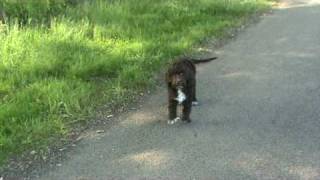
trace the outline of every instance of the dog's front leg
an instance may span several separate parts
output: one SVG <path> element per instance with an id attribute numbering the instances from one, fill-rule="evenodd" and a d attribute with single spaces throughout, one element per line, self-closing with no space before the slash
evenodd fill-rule
<path id="1" fill-rule="evenodd" d="M 181 118 L 177 117 L 177 107 L 178 103 L 175 99 L 175 97 L 177 94 L 175 90 L 168 85 L 168 107 L 169 117 L 168 124 L 173 124 L 179 120 Z"/>
<path id="2" fill-rule="evenodd" d="M 169 102 L 168 110 L 169 112 L 169 120 L 174 120 L 177 116 L 177 104 L 178 104 L 176 100 L 172 99 L 170 99 Z"/>
<path id="3" fill-rule="evenodd" d="M 186 92 L 187 98 L 183 103 L 182 118 L 183 121 L 187 122 L 191 122 L 190 116 L 192 105 L 192 98 L 189 97 L 192 97 L 193 93 L 192 95 L 193 91 L 192 92 L 191 88 L 189 88 L 190 90 Z"/>

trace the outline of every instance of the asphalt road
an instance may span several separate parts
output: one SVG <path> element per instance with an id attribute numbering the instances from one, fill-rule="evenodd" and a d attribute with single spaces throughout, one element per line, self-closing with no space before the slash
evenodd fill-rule
<path id="1" fill-rule="evenodd" d="M 194 121 L 190 124 L 179 123 L 172 126 L 167 125 L 166 91 L 164 87 L 146 100 L 138 110 L 118 117 L 116 125 L 102 133 L 91 132 L 85 137 L 72 152 L 67 153 L 67 158 L 54 168 L 41 170 L 39 179 L 125 179 L 129 178 L 134 179 L 144 178 L 149 179 L 228 179 L 232 180 L 267 179 L 320 179 L 320 0 L 287 0 L 273 13 L 262 18 L 260 22 L 248 28 L 233 41 L 221 48 L 213 50 L 213 54 L 218 54 L 219 60 L 198 66 L 198 97 L 201 105 L 194 108 L 191 116 Z"/>

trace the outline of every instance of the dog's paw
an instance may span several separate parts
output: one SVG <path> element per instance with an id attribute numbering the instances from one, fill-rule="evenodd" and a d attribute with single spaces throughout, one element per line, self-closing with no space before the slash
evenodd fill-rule
<path id="1" fill-rule="evenodd" d="M 192 101 L 192 105 L 194 106 L 198 106 L 199 104 L 199 102 L 197 101 Z"/>
<path id="2" fill-rule="evenodd" d="M 191 121 L 191 119 L 189 118 L 182 118 L 182 122 L 186 123 L 190 123 Z"/>
<path id="3" fill-rule="evenodd" d="M 168 125 L 173 125 L 175 123 L 174 120 L 168 120 L 167 124 L 168 122 Z"/>
<path id="4" fill-rule="evenodd" d="M 180 120 L 180 117 L 176 117 L 176 118 L 172 120 L 168 120 L 168 124 L 171 125 L 175 124 L 177 122 Z"/>

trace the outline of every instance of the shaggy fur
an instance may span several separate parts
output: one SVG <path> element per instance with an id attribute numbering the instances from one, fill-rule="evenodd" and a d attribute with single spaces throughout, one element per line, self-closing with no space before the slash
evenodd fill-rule
<path id="1" fill-rule="evenodd" d="M 166 74 L 166 81 L 168 89 L 168 101 L 169 119 L 168 123 L 171 124 L 176 121 L 177 117 L 177 105 L 180 104 L 183 106 L 181 120 L 187 122 L 191 122 L 190 116 L 192 104 L 197 104 L 196 93 L 196 69 L 194 64 L 203 62 L 207 62 L 216 59 L 216 57 L 212 58 L 202 59 L 181 58 L 174 62 L 169 68 Z M 181 102 L 181 91 L 186 98 Z"/>

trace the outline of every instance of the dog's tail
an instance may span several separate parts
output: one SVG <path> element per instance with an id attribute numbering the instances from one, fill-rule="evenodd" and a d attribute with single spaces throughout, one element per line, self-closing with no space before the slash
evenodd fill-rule
<path id="1" fill-rule="evenodd" d="M 219 57 L 212 57 L 210 58 L 206 58 L 198 59 L 190 58 L 189 60 L 193 62 L 195 64 L 209 62 L 213 60 L 215 60 Z"/>

